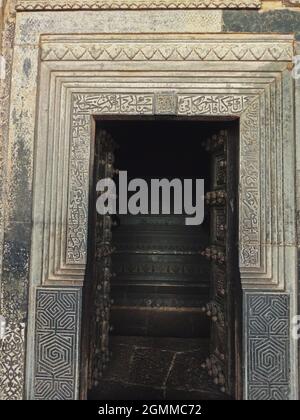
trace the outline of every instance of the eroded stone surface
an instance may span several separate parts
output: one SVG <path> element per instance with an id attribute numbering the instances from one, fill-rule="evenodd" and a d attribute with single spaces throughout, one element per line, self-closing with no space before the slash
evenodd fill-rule
<path id="1" fill-rule="evenodd" d="M 148 11 L 146 17 L 141 20 L 141 11 L 111 11 L 108 13 L 104 11 L 80 11 L 70 12 L 66 11 L 60 12 L 37 12 L 29 14 L 17 14 L 16 44 L 38 44 L 40 33 L 63 33 L 86 33 L 88 28 L 88 33 L 150 33 L 173 33 L 219 32 L 221 31 L 222 21 L 222 12 L 219 10 L 199 10 L 195 11 L 183 10 L 179 11 L 173 10 L 164 11 L 164 12 L 152 10 Z"/>
<path id="2" fill-rule="evenodd" d="M 299 11 L 293 10 L 274 10 L 266 11 L 262 13 L 258 13 L 245 10 L 246 11 L 239 11 L 233 12 L 226 9 L 223 13 L 223 30 L 226 32 L 233 32 L 272 33 L 290 33 L 295 32 L 297 39 L 300 39 L 300 15 Z"/>

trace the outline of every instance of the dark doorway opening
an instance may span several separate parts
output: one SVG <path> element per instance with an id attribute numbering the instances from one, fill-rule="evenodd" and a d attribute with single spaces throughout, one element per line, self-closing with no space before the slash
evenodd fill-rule
<path id="1" fill-rule="evenodd" d="M 84 344 L 83 350 L 89 363 L 88 399 L 192 399 L 222 399 L 238 397 L 239 354 L 239 307 L 240 297 L 237 252 L 237 127 L 237 121 L 206 121 L 152 118 L 148 119 L 115 120 L 97 121 L 95 167 L 102 170 L 94 172 L 94 178 L 110 173 L 117 183 L 116 167 L 118 171 L 127 171 L 128 182 L 134 178 L 142 178 L 150 185 L 151 179 L 204 179 L 206 203 L 204 223 L 197 226 L 185 226 L 185 215 L 172 214 L 144 215 L 119 215 L 111 217 L 108 223 L 105 217 L 94 216 L 95 228 L 90 229 L 91 252 L 100 255 L 96 248 L 103 247 L 102 235 L 106 228 L 112 232 L 105 244 L 111 247 L 111 251 L 97 259 L 91 256 L 86 290 L 87 317 L 93 325 L 93 312 L 100 311 L 97 321 L 89 330 L 87 341 L 93 345 Z M 226 200 L 213 203 L 210 195 L 225 192 L 233 197 L 234 216 L 226 213 Z M 110 280 L 97 298 L 92 285 L 101 282 L 102 277 Z M 224 231 L 230 229 L 223 239 L 216 236 L 217 225 L 221 220 Z M 219 138 L 214 133 L 226 133 L 226 144 L 217 144 Z M 110 149 L 96 147 L 104 138 L 109 139 Z M 221 295 L 218 291 L 217 283 L 223 283 Z M 95 196 L 92 200 L 91 213 L 95 204 Z M 226 168 L 221 168 L 220 161 L 224 161 Z M 102 339 L 94 338 L 96 334 L 102 335 Z M 108 265 L 103 269 L 104 258 Z M 93 179 L 93 189 L 98 180 Z M 231 290 L 236 296 L 226 294 Z M 110 272 L 106 278 L 105 269 Z M 94 357 L 97 363 L 90 361 Z"/>

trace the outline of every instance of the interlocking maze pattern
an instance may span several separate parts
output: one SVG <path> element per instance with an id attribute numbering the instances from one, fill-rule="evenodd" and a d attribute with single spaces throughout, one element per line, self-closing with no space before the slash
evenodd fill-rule
<path id="1" fill-rule="evenodd" d="M 36 352 L 35 356 L 36 360 L 35 375 L 35 399 L 50 400 L 74 400 L 77 396 L 77 388 L 78 374 L 77 370 L 79 346 L 78 343 L 79 337 L 80 303 L 80 289 L 37 289 L 36 328 Z"/>
<path id="2" fill-rule="evenodd" d="M 246 313 L 247 323 L 247 346 L 249 354 L 249 360 L 247 369 L 248 381 L 248 398 L 254 400 L 288 399 L 289 391 L 290 372 L 289 353 L 289 296 L 282 294 L 278 295 L 274 294 L 254 294 L 246 293 L 247 305 L 247 309 Z"/>

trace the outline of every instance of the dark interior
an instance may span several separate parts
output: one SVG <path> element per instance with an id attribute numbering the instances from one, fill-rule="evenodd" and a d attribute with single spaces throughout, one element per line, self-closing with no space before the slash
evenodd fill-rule
<path id="1" fill-rule="evenodd" d="M 119 225 L 113 229 L 113 242 L 116 249 L 113 255 L 113 268 L 116 274 L 112 284 L 112 294 L 114 305 L 111 315 L 115 334 L 120 335 L 184 337 L 194 337 L 205 336 L 209 334 L 207 321 L 198 315 L 203 302 L 208 300 L 209 286 L 209 264 L 203 258 L 199 258 L 199 250 L 208 243 L 209 231 L 208 219 L 201 226 L 188 226 L 184 224 L 185 215 L 164 215 L 133 215 L 119 216 L 118 221 Z M 170 180 L 174 178 L 204 178 L 208 187 L 210 180 L 209 156 L 201 146 L 200 126 L 197 122 L 153 121 L 128 121 L 110 125 L 107 129 L 118 144 L 115 166 L 119 169 L 128 171 L 128 178 L 147 178 L 166 178 Z"/>
<path id="2" fill-rule="evenodd" d="M 111 283 L 111 295 L 113 302 L 110 315 L 112 328 L 110 343 L 112 355 L 103 379 L 98 389 L 93 391 L 90 398 L 106 399 L 190 399 L 225 398 L 201 367 L 201 362 L 209 352 L 210 322 L 201 309 L 209 300 L 210 288 L 210 263 L 199 254 L 209 244 L 210 228 L 209 212 L 206 212 L 204 223 L 198 226 L 185 226 L 184 221 L 185 215 L 121 215 L 114 217 L 113 242 L 115 249 L 112 258 L 115 275 Z M 211 162 L 209 153 L 203 148 L 203 140 L 220 129 L 226 128 L 231 122 L 183 120 L 161 119 L 97 121 L 97 129 L 106 129 L 117 144 L 115 155 L 115 168 L 128 171 L 128 179 L 141 178 L 149 180 L 153 178 L 201 178 L 205 180 L 205 190 L 209 191 L 211 184 Z"/>

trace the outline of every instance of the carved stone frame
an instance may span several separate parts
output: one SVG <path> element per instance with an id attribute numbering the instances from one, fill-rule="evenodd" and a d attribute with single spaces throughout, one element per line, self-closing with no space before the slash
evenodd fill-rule
<path id="1" fill-rule="evenodd" d="M 293 55 L 293 37 L 286 35 L 213 35 L 154 34 L 60 35 L 43 35 L 42 20 L 39 27 L 41 33 L 38 48 L 29 44 L 15 49 L 14 73 L 29 60 L 38 74 L 39 86 L 37 91 L 34 78 L 24 75 L 16 81 L 12 91 L 12 103 L 18 103 L 17 98 L 22 97 L 24 102 L 11 111 L 11 118 L 23 108 L 29 107 L 33 97 L 37 99 L 37 117 L 28 119 L 23 112 L 22 128 L 35 140 L 33 195 L 29 319 L 27 330 L 26 394 L 28 398 L 43 399 L 62 398 L 77 399 L 79 382 L 80 290 L 83 284 L 87 248 L 86 241 L 88 191 L 90 166 L 90 146 L 94 136 L 94 118 L 98 115 L 148 115 L 167 114 L 205 118 L 240 118 L 239 208 L 240 267 L 244 296 L 244 395 L 245 399 L 296 398 L 296 347 L 289 330 L 290 317 L 296 313 L 296 274 L 294 132 L 293 82 L 289 68 Z M 270 373 L 265 363 L 265 354 L 276 358 L 275 371 Z M 18 127 L 11 127 L 10 142 L 18 141 Z M 54 351 L 58 342 L 64 350 L 58 361 Z"/>
<path id="2" fill-rule="evenodd" d="M 38 124 L 36 184 L 37 212 L 43 215 L 46 225 L 38 247 L 43 251 L 42 284 L 59 285 L 82 285 L 85 268 L 90 145 L 93 128 L 93 117 L 100 115 L 145 115 L 166 114 L 191 117 L 214 118 L 227 118 L 234 117 L 240 119 L 240 159 L 239 238 L 241 279 L 244 288 L 254 289 L 286 290 L 285 274 L 294 256 L 289 246 L 295 244 L 294 219 L 290 184 L 285 186 L 283 171 L 294 170 L 283 166 L 285 143 L 292 143 L 293 130 L 289 124 L 293 114 L 291 99 L 282 92 L 291 93 L 292 86 L 287 65 L 292 59 L 293 53 L 292 39 L 287 36 L 277 36 L 277 43 L 272 36 L 259 36 L 260 42 L 256 44 L 257 36 L 242 37 L 240 43 L 237 37 L 208 36 L 200 35 L 191 42 L 186 36 L 142 36 L 138 42 L 129 35 L 78 37 L 74 35 L 66 39 L 62 36 L 41 36 L 41 84 L 42 106 L 48 96 L 47 110 L 52 117 L 45 128 L 43 123 Z M 167 83 L 163 83 L 157 75 L 155 85 L 146 81 L 134 89 L 126 81 L 126 68 L 136 72 L 136 79 L 143 77 L 145 71 L 173 71 L 180 63 L 181 67 L 177 77 L 169 75 Z M 110 69 L 112 73 L 124 69 L 122 76 L 109 76 L 111 82 L 93 74 L 93 69 L 100 61 L 106 72 Z M 182 86 L 181 78 L 186 67 L 193 68 L 189 87 Z M 38 120 L 45 122 L 49 119 L 41 106 Z M 231 67 L 230 88 L 225 87 L 225 81 L 229 80 L 226 65 Z M 70 74 L 87 70 L 90 78 Z M 211 75 L 218 77 L 218 82 L 212 88 Z M 123 88 L 114 87 L 121 79 Z M 68 188 L 61 182 L 69 178 Z M 265 69 L 265 63 L 271 63 L 269 71 Z M 165 109 L 167 97 L 171 105 Z M 67 118 L 60 121 L 62 111 Z M 39 148 L 39 139 L 44 144 Z"/>

